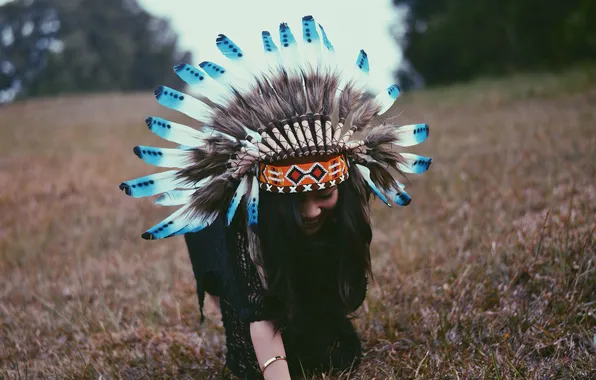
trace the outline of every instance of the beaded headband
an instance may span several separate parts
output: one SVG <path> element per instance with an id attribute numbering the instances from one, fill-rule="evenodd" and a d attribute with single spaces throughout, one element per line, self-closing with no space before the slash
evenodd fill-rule
<path id="1" fill-rule="evenodd" d="M 283 165 L 268 164 L 263 162 L 259 163 L 259 173 L 258 178 L 259 184 L 259 188 L 270 192 L 283 193 L 297 193 L 321 190 L 338 185 L 349 178 L 349 174 L 346 159 L 343 155 L 337 155 L 321 160 Z"/>

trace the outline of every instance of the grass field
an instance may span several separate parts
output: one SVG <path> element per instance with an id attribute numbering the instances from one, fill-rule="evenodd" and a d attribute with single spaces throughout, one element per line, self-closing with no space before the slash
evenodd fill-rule
<path id="1" fill-rule="evenodd" d="M 490 80 L 404 95 L 394 107 L 395 123 L 426 122 L 432 127 L 429 140 L 413 151 L 434 157 L 432 169 L 421 177 L 410 177 L 407 188 L 414 202 L 406 208 L 388 208 L 375 201 L 373 252 L 375 280 L 355 322 L 366 352 L 361 368 L 340 379 L 436 378 L 441 379 L 596 379 L 596 71 L 577 69 L 563 73 L 527 75 L 501 80 Z M 118 189 L 119 182 L 157 171 L 136 158 L 132 152 L 133 145 L 168 145 L 145 129 L 144 117 L 154 115 L 187 121 L 159 107 L 150 93 L 63 97 L 20 102 L 0 110 L 0 378 L 217 378 L 223 369 L 224 337 L 219 316 L 211 304 L 207 304 L 207 321 L 200 327 L 198 305 L 190 262 L 181 236 L 163 241 L 143 241 L 139 235 L 171 211 L 153 205 L 151 199 L 132 200 Z"/>

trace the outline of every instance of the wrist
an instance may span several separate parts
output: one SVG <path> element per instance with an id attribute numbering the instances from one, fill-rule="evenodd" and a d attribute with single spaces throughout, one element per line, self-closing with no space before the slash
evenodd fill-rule
<path id="1" fill-rule="evenodd" d="M 285 356 L 276 356 L 271 358 L 264 363 L 261 368 L 261 372 L 265 380 L 274 379 L 290 379 L 289 370 Z"/>

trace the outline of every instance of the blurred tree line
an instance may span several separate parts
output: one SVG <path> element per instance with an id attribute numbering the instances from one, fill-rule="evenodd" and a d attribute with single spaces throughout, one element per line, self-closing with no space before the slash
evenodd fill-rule
<path id="1" fill-rule="evenodd" d="M 397 41 L 405 45 L 406 68 L 397 72 L 401 82 L 411 85 L 417 71 L 428 85 L 441 84 L 469 79 L 482 75 L 500 75 L 518 71 L 553 70 L 572 64 L 596 59 L 596 0 L 393 0 L 394 5 L 408 12 L 406 36 Z M 407 70 L 410 63 L 416 71 Z"/>
<path id="2" fill-rule="evenodd" d="M 115 90 L 129 91 L 151 89 L 160 83 L 178 80 L 172 69 L 173 65 L 181 61 L 191 61 L 191 54 L 178 48 L 177 37 L 166 20 L 149 14 L 133 0 L 14 0 L 0 6 L 0 103 L 9 101 L 16 97 L 26 97 L 52 94 Z"/>

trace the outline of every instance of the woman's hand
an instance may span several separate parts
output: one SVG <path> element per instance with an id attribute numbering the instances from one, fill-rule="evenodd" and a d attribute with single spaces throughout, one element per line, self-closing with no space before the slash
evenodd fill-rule
<path id="1" fill-rule="evenodd" d="M 270 321 L 258 321 L 250 324 L 250 332 L 252 341 L 260 368 L 270 359 L 277 356 L 281 356 L 285 357 L 285 350 L 280 332 L 275 333 L 274 324 Z M 263 374 L 265 380 L 285 380 L 290 379 L 289 369 L 286 360 L 274 360 L 266 369 Z"/>

